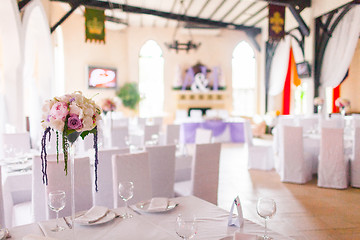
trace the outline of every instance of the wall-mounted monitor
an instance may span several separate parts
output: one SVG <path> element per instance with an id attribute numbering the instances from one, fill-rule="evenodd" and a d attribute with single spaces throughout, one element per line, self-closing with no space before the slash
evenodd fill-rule
<path id="1" fill-rule="evenodd" d="M 88 87 L 91 88 L 108 88 L 112 89 L 117 87 L 117 71 L 115 68 L 111 68 L 94 66 L 88 66 Z"/>
<path id="2" fill-rule="evenodd" d="M 296 66 L 298 75 L 300 78 L 304 78 L 312 76 L 311 75 L 311 69 L 310 65 L 307 61 L 303 61 L 305 62 L 297 63 Z"/>

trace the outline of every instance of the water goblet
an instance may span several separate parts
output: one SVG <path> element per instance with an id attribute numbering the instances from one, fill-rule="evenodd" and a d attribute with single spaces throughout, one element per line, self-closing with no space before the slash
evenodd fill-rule
<path id="1" fill-rule="evenodd" d="M 58 213 L 63 209 L 64 209 L 66 202 L 66 197 L 65 192 L 60 190 L 56 190 L 49 193 L 48 198 L 48 205 L 51 210 L 56 212 L 56 224 L 55 228 L 51 229 L 51 231 L 58 232 L 63 230 L 66 229 L 58 225 Z"/>
<path id="2" fill-rule="evenodd" d="M 257 204 L 257 212 L 259 216 L 265 219 L 265 230 L 264 235 L 260 238 L 268 240 L 273 238 L 267 235 L 267 220 L 274 216 L 276 212 L 276 203 L 273 199 L 267 198 L 259 198 Z"/>
<path id="3" fill-rule="evenodd" d="M 128 213 L 128 205 L 127 201 L 133 197 L 134 190 L 134 186 L 133 182 L 129 181 L 125 181 L 127 182 L 119 182 L 118 191 L 118 193 L 120 197 L 125 203 L 125 214 L 122 215 L 123 218 L 131 218 L 132 216 L 132 215 Z"/>
<path id="4" fill-rule="evenodd" d="M 176 220 L 176 222 L 175 229 L 178 236 L 186 240 L 191 239 L 196 235 L 197 231 L 197 224 L 196 220 L 194 216 L 184 216 L 180 214 L 179 214 Z"/>

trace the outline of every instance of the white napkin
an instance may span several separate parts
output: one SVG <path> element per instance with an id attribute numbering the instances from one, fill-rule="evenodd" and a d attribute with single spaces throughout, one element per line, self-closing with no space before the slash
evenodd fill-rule
<path id="1" fill-rule="evenodd" d="M 240 200 L 238 195 L 234 200 L 232 204 L 232 205 L 228 219 L 228 225 L 231 226 L 235 226 L 240 227 L 242 226 L 244 221 Z M 233 220 L 232 216 L 233 216 L 234 207 L 236 207 L 238 214 L 238 216 L 236 220 Z"/>
<path id="2" fill-rule="evenodd" d="M 93 206 L 92 208 L 88 210 L 85 214 L 76 218 L 75 217 L 75 222 L 82 224 L 86 224 L 93 223 L 101 219 L 107 214 L 109 210 L 107 207 L 101 206 Z"/>
<path id="3" fill-rule="evenodd" d="M 43 236 L 41 236 L 33 234 L 30 234 L 25 236 L 21 239 L 24 240 L 55 240 L 57 239 L 49 237 Z"/>
<path id="4" fill-rule="evenodd" d="M 257 238 L 257 236 L 255 235 L 241 233 L 239 232 L 235 232 L 233 239 L 234 240 L 256 240 Z"/>
<path id="5" fill-rule="evenodd" d="M 163 198 L 157 197 L 159 198 L 152 198 L 149 205 L 148 210 L 149 211 L 165 211 L 167 209 L 168 205 L 168 198 Z"/>

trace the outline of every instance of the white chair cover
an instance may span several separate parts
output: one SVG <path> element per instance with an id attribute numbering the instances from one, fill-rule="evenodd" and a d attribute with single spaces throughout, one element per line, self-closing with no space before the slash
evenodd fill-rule
<path id="1" fill-rule="evenodd" d="M 112 129 L 111 134 L 111 139 L 112 147 L 116 147 L 120 149 L 123 149 L 128 147 L 126 143 L 126 142 L 125 138 L 129 136 L 128 126 L 124 126 L 122 127 L 117 127 Z"/>
<path id="2" fill-rule="evenodd" d="M 355 129 L 355 133 L 353 145 L 353 155 L 352 157 L 350 167 L 351 165 L 351 186 L 355 187 L 360 188 L 360 127 L 356 127 Z"/>
<path id="3" fill-rule="evenodd" d="M 201 121 L 202 119 L 202 110 L 197 110 L 194 109 L 190 110 L 190 119 L 194 121 Z"/>
<path id="4" fill-rule="evenodd" d="M 280 150 L 279 154 L 280 162 L 280 178 L 282 182 L 288 182 L 304 184 L 312 179 L 312 161 L 305 161 L 304 155 L 303 140 L 303 134 L 302 127 L 283 126 L 280 130 Z"/>
<path id="5" fill-rule="evenodd" d="M 177 111 L 176 109 L 175 116 L 175 122 L 179 124 L 184 122 L 187 121 L 188 117 L 188 114 L 186 110 L 182 110 L 178 109 Z"/>
<path id="6" fill-rule="evenodd" d="M 218 113 L 217 110 L 213 109 L 209 109 L 207 110 L 206 111 L 206 117 L 211 118 L 213 118 L 218 117 Z"/>
<path id="7" fill-rule="evenodd" d="M 30 136 L 28 132 L 24 132 L 26 133 L 15 133 L 3 134 L 4 154 L 5 157 L 14 157 L 16 153 L 17 154 L 22 152 L 23 153 L 28 153 L 30 150 Z"/>
<path id="8" fill-rule="evenodd" d="M 139 117 L 137 119 L 137 123 L 138 127 L 142 128 L 143 129 L 146 124 L 147 118 Z"/>
<path id="9" fill-rule="evenodd" d="M 317 130 L 318 130 L 319 118 L 318 116 L 313 116 L 315 117 L 304 117 L 300 119 L 300 126 L 302 126 L 303 130 L 304 133 L 309 132 L 313 132 Z"/>
<path id="10" fill-rule="evenodd" d="M 341 117 L 333 117 L 329 119 L 322 119 L 320 123 L 322 129 L 323 128 L 344 128 L 345 122 L 343 118 Z"/>
<path id="11" fill-rule="evenodd" d="M 176 196 L 182 196 L 193 195 L 212 203 L 217 205 L 218 186 L 219 176 L 219 163 L 221 148 L 221 143 L 212 143 L 210 144 L 197 144 L 195 147 L 195 161 L 193 161 L 192 174 L 191 176 L 192 180 L 191 181 L 177 182 L 174 187 Z"/>
<path id="12" fill-rule="evenodd" d="M 360 128 L 360 118 L 356 117 L 354 117 L 353 120 L 353 127 L 356 128 Z"/>
<path id="13" fill-rule="evenodd" d="M 166 128 L 166 143 L 167 145 L 171 145 L 174 144 L 179 143 L 180 133 L 180 125 L 176 124 L 168 124 Z"/>
<path id="14" fill-rule="evenodd" d="M 118 154 L 128 154 L 130 149 L 126 148 L 124 149 L 115 149 L 99 150 L 98 155 L 99 162 L 97 175 L 98 177 L 98 192 L 93 190 L 94 201 L 94 205 L 99 206 L 104 206 L 110 208 L 114 208 L 114 202 L 113 187 L 112 180 L 113 182 L 112 167 L 112 156 Z"/>
<path id="15" fill-rule="evenodd" d="M 195 143 L 198 144 L 202 144 L 211 143 L 212 141 L 212 130 L 207 129 L 197 128 L 195 134 Z"/>
<path id="16" fill-rule="evenodd" d="M 93 206 L 92 189 L 93 188 L 90 171 L 90 160 L 87 156 L 83 158 L 75 158 L 74 168 L 74 176 L 75 198 L 75 211 L 81 211 L 90 209 Z M 68 175 L 65 175 L 64 168 L 64 162 L 62 158 L 58 163 L 55 161 L 48 161 L 47 166 L 48 184 L 45 189 L 46 193 L 46 200 L 49 192 L 57 190 L 61 190 L 65 191 L 66 195 L 66 205 L 64 209 L 59 212 L 59 216 L 71 216 L 71 190 L 70 161 L 68 161 Z M 49 208 L 46 208 L 48 218 L 55 218 L 55 212 L 50 211 Z"/>
<path id="17" fill-rule="evenodd" d="M 113 173 L 113 181 L 114 203 L 115 208 L 119 207 L 124 206 L 124 202 L 120 198 L 118 195 L 118 183 L 122 181 L 132 181 L 134 184 L 134 194 L 133 198 L 128 201 L 129 204 L 134 204 L 140 201 L 151 199 L 152 195 L 151 181 L 150 174 L 150 165 L 147 152 L 143 152 L 139 153 L 127 154 L 119 155 L 115 155 L 112 157 Z"/>
<path id="18" fill-rule="evenodd" d="M 269 141 L 269 143 L 265 142 L 264 142 L 260 144 L 254 144 L 252 137 L 251 125 L 249 120 L 246 120 L 244 124 L 245 137 L 245 141 L 247 145 L 248 155 L 248 169 L 271 170 L 274 168 L 274 158 L 273 147 Z"/>
<path id="19" fill-rule="evenodd" d="M 0 224 L 1 226 L 5 226 L 5 222 L 4 209 L 4 205 L 2 189 L 2 170 L 0 165 Z"/>
<path id="20" fill-rule="evenodd" d="M 166 197 L 170 198 L 174 197 L 174 190 L 175 168 L 175 153 L 176 149 L 175 145 L 168 145 L 166 146 L 157 146 L 147 147 L 146 150 L 148 154 L 150 165 L 150 170 L 152 186 L 152 197 Z"/>
<path id="21" fill-rule="evenodd" d="M 163 122 L 163 117 L 153 117 L 153 122 L 152 120 L 153 125 L 157 125 L 162 126 Z"/>
<path id="22" fill-rule="evenodd" d="M 349 161 L 344 156 L 344 141 L 343 134 L 344 130 L 340 128 L 322 128 L 321 133 L 321 139 L 319 160 L 318 173 L 318 181 L 317 185 L 320 187 L 344 189 L 348 187 L 349 175 Z"/>
<path id="23" fill-rule="evenodd" d="M 112 125 L 113 128 L 122 127 L 128 127 L 129 123 L 129 118 L 124 117 L 118 118 L 113 117 L 112 121 L 113 122 L 109 124 Z"/>
<path id="24" fill-rule="evenodd" d="M 145 142 L 151 140 L 152 140 L 152 135 L 156 135 L 155 134 L 159 136 L 160 126 L 158 125 L 145 125 L 144 132 L 144 140 Z"/>

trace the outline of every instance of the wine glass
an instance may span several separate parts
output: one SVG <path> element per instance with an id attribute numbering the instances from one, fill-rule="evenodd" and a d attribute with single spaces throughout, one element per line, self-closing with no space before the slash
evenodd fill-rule
<path id="1" fill-rule="evenodd" d="M 177 235 L 183 239 L 187 240 L 190 239 L 191 239 L 196 235 L 197 231 L 197 224 L 196 220 L 194 216 L 184 216 L 180 214 L 179 214 L 176 220 L 176 224 L 175 227 Z"/>
<path id="2" fill-rule="evenodd" d="M 263 237 L 262 235 L 262 239 L 272 239 L 271 237 L 267 235 L 267 220 L 274 216 L 276 212 L 276 203 L 273 199 L 267 198 L 259 198 L 257 204 L 257 212 L 259 216 L 265 219 L 265 231 Z"/>
<path id="3" fill-rule="evenodd" d="M 48 205 L 51 210 L 56 212 L 56 224 L 55 228 L 51 229 L 51 231 L 58 232 L 64 230 L 64 228 L 58 225 L 58 213 L 63 209 L 64 209 L 66 202 L 66 197 L 65 192 L 60 190 L 56 190 L 49 193 L 48 198 Z"/>
<path id="4" fill-rule="evenodd" d="M 123 218 L 131 218 L 132 216 L 132 215 L 128 213 L 128 205 L 127 201 L 133 197 L 134 190 L 134 186 L 133 182 L 129 181 L 124 181 L 126 182 L 119 182 L 118 191 L 118 193 L 120 197 L 125 203 L 125 214 L 122 215 Z"/>

